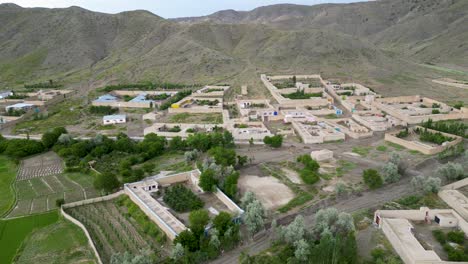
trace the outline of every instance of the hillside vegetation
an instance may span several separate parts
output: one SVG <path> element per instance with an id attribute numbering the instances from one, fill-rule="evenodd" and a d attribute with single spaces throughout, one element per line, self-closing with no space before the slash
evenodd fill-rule
<path id="1" fill-rule="evenodd" d="M 461 0 L 386 0 L 347 4 L 331 4 L 311 6 L 291 5 L 277 5 L 258 8 L 248 12 L 222 11 L 206 17 L 167 20 L 146 11 L 136 11 L 113 14 L 96 13 L 77 7 L 61 9 L 25 8 L 10 4 L 0 4 L 0 85 L 19 86 L 23 83 L 45 81 L 53 79 L 69 84 L 75 84 L 90 79 L 92 85 L 133 81 L 168 81 L 190 83 L 213 83 L 228 82 L 234 85 L 247 84 L 251 87 L 254 95 L 260 95 L 262 87 L 258 80 L 259 73 L 320 73 L 325 77 L 340 78 L 345 81 L 357 80 L 374 88 L 385 95 L 421 93 L 425 95 L 452 101 L 468 97 L 467 91 L 432 83 L 431 79 L 445 77 L 468 80 L 468 48 L 465 44 L 468 37 L 468 2 Z M 451 93 L 440 93 L 441 89 L 449 90 Z"/>

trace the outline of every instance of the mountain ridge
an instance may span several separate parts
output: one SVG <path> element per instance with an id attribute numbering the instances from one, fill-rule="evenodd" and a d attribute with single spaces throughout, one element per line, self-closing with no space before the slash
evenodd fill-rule
<path id="1" fill-rule="evenodd" d="M 211 19 L 201 18 L 189 21 L 182 19 L 164 19 L 150 12 L 141 10 L 110 14 L 99 13 L 80 8 L 49 9 L 43 8 L 20 8 L 3 3 L 0 7 L 0 35 L 0 84 L 18 84 L 54 78 L 69 83 L 75 83 L 85 80 L 101 83 L 159 80 L 193 83 L 221 82 L 244 83 L 258 85 L 258 74 L 263 73 L 296 73 L 319 72 L 327 76 L 343 78 L 357 78 L 388 93 L 402 82 L 416 86 L 415 91 L 428 83 L 418 80 L 428 69 L 418 65 L 428 63 L 468 70 L 468 47 L 463 44 L 468 38 L 467 17 L 468 1 L 456 0 L 406 0 L 385 0 L 373 2 L 363 2 L 348 4 L 325 4 L 313 6 L 289 5 L 274 5 L 241 12 L 230 10 L 214 13 Z M 212 18 L 222 18 L 230 23 L 216 21 Z M 437 77 L 443 73 L 439 71 L 430 73 Z"/>

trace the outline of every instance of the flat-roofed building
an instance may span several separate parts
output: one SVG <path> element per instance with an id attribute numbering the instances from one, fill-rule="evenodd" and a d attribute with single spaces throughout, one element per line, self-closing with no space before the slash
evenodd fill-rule
<path id="1" fill-rule="evenodd" d="M 108 115 L 103 117 L 103 124 L 106 125 L 115 124 L 119 124 L 126 123 L 126 115 Z"/>

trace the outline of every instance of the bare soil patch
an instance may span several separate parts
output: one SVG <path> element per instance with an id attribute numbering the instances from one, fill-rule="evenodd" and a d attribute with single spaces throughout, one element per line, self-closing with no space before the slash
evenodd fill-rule
<path id="1" fill-rule="evenodd" d="M 295 196 L 292 190 L 275 178 L 270 176 L 266 177 L 261 177 L 250 175 L 244 175 L 240 177 L 238 185 L 242 194 L 248 191 L 253 192 L 256 196 L 262 203 L 265 208 L 269 210 L 273 210 L 289 202 Z"/>
<path id="2" fill-rule="evenodd" d="M 300 177 L 296 171 L 286 168 L 282 168 L 283 171 L 286 177 L 294 183 L 298 184 L 302 184 Z"/>

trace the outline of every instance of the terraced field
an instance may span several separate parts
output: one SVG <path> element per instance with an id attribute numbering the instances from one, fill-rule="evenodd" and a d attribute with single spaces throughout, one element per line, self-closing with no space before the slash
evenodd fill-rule
<path id="1" fill-rule="evenodd" d="M 17 201 L 15 206 L 8 216 L 9 217 L 14 217 L 37 213 L 46 212 L 57 208 L 55 200 L 63 198 L 66 203 L 97 197 L 100 194 L 93 188 L 93 176 L 91 175 L 78 173 L 64 173 L 66 174 L 53 175 L 38 177 L 17 181 L 15 184 Z"/>
<path id="2" fill-rule="evenodd" d="M 110 201 L 95 203 L 67 209 L 67 213 L 84 224 L 88 230 L 97 248 L 104 263 L 109 263 L 113 254 L 117 253 L 130 252 L 134 254 L 139 254 L 140 250 L 148 248 L 162 255 L 167 255 L 168 251 L 162 231 L 158 229 L 154 223 L 145 221 L 145 216 L 136 211 L 140 209 L 133 207 L 130 211 L 126 206 L 122 205 L 115 200 Z M 138 215 L 135 220 L 135 214 Z"/>

